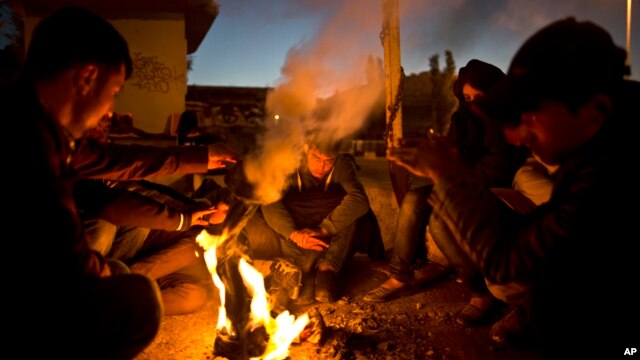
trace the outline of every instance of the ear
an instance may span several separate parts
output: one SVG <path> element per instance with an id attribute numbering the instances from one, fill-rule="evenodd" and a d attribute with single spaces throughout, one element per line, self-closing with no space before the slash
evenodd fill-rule
<path id="1" fill-rule="evenodd" d="M 74 79 L 74 84 L 78 92 L 81 96 L 85 96 L 89 94 L 97 84 L 97 81 L 99 70 L 97 66 L 92 64 L 84 65 L 79 68 Z"/>
<path id="2" fill-rule="evenodd" d="M 599 93 L 595 95 L 583 108 L 586 113 L 586 119 L 598 127 L 602 125 L 611 112 L 612 108 L 612 102 L 610 97 L 604 94 Z"/>

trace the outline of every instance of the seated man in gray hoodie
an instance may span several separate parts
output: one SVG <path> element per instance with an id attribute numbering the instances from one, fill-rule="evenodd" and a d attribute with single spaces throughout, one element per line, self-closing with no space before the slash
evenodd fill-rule
<path id="1" fill-rule="evenodd" d="M 291 176 L 289 187 L 284 190 L 283 197 L 277 202 L 262 206 L 260 212 L 249 221 L 244 230 L 251 256 L 260 259 L 271 259 L 278 257 L 290 260 L 302 270 L 302 296 L 298 303 L 314 302 L 310 293 L 315 282 L 314 298 L 321 302 L 334 302 L 336 297 L 336 281 L 337 275 L 359 246 L 355 241 L 356 227 L 372 220 L 377 224 L 375 217 L 371 211 L 368 198 L 363 185 L 358 178 L 356 163 L 350 155 L 339 153 L 339 144 L 312 143 L 305 146 L 305 151 L 298 169 Z"/>

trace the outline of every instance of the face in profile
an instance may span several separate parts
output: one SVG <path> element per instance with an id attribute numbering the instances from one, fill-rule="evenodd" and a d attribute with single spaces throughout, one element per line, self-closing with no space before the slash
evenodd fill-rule
<path id="1" fill-rule="evenodd" d="M 559 163 L 575 150 L 581 146 L 593 135 L 594 129 L 585 111 L 572 112 L 563 104 L 557 101 L 541 101 L 536 109 L 521 113 L 521 121 L 518 126 L 504 129 L 505 137 L 509 143 L 519 146 L 525 146 L 531 150 L 532 154 L 548 165 L 555 165 Z"/>
<path id="2" fill-rule="evenodd" d="M 307 153 L 307 165 L 309 170 L 313 177 L 320 179 L 322 178 L 332 170 L 335 163 L 336 158 L 336 154 L 326 154 L 322 152 L 315 147 L 310 147 Z"/>
<path id="3" fill-rule="evenodd" d="M 118 71 L 109 70 L 102 66 L 97 67 L 98 69 L 96 77 L 89 86 L 87 93 L 79 97 L 75 106 L 73 120 L 76 125 L 74 128 L 78 129 L 81 135 L 86 131 L 97 127 L 103 117 L 112 112 L 114 107 L 116 97 L 121 90 L 126 80 L 126 71 L 123 64 Z"/>

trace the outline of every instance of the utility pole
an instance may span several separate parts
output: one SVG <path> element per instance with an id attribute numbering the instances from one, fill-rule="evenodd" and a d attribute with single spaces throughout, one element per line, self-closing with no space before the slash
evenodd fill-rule
<path id="1" fill-rule="evenodd" d="M 627 65 L 631 66 L 631 24 L 632 4 L 632 0 L 627 0 L 627 20 L 626 45 L 627 57 L 626 62 L 627 60 Z"/>
<path id="2" fill-rule="evenodd" d="M 402 98 L 404 77 L 404 72 L 401 65 L 400 50 L 399 0 L 382 0 L 383 20 L 382 30 L 380 34 L 381 41 L 384 48 L 385 92 L 386 98 L 386 120 L 385 139 L 387 148 L 399 145 L 399 139 L 403 137 L 402 116 Z M 411 187 L 409 175 L 406 169 L 389 162 L 389 168 L 391 181 L 393 189 L 398 205 L 400 205 L 404 197 Z"/>

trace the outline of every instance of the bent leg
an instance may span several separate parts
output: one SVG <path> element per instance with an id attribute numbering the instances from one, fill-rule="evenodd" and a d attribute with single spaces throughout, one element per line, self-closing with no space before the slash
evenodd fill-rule
<path id="1" fill-rule="evenodd" d="M 105 256 L 111 251 L 116 235 L 118 227 L 110 222 L 103 220 L 97 219 L 95 220 L 88 220 L 83 223 L 87 240 L 90 248 Z"/>
<path id="2" fill-rule="evenodd" d="M 173 239 L 171 243 L 163 248 L 155 249 L 151 252 L 147 252 L 141 257 L 136 258 L 133 263 L 129 265 L 131 272 L 134 273 L 145 275 L 155 280 L 159 278 L 173 273 L 193 263 L 201 256 L 198 252 L 200 249 L 193 239 L 187 238 L 180 238 L 178 239 Z M 165 237 L 176 235 L 170 231 L 168 235 L 158 231 L 157 236 L 150 236 L 147 242 L 153 242 L 157 239 L 161 239 L 161 243 L 167 243 Z"/>
<path id="3" fill-rule="evenodd" d="M 475 265 L 471 259 L 455 240 L 454 236 L 438 215 L 434 214 L 430 217 L 429 225 L 429 229 L 434 241 L 442 253 L 449 261 L 451 265 L 455 270 L 462 281 L 474 294 L 488 295 L 489 293 L 482 274 L 479 268 Z"/>
<path id="4" fill-rule="evenodd" d="M 355 254 L 354 242 L 356 225 L 356 221 L 332 236 L 329 249 L 324 254 L 318 261 L 318 267 L 326 265 L 332 268 L 335 272 L 339 272 L 347 261 Z"/>
<path id="5" fill-rule="evenodd" d="M 262 259 L 269 260 L 275 257 L 283 256 L 279 243 L 279 236 L 265 221 L 260 212 L 257 212 L 246 224 L 239 236 L 243 242 L 247 245 L 250 256 L 255 259 Z"/>
<path id="6" fill-rule="evenodd" d="M 413 265 L 418 258 L 426 256 L 426 246 L 425 233 L 431 210 L 427 200 L 433 186 L 429 185 L 416 188 L 407 193 L 401 204 L 399 211 L 396 229 L 396 237 L 393 249 L 393 254 L 389 265 L 390 267 L 391 276 L 404 283 L 408 282 L 413 279 Z"/>

